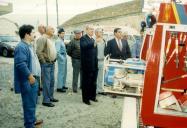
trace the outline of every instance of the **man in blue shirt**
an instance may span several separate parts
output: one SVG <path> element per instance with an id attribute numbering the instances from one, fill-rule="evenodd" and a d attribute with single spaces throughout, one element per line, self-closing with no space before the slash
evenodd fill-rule
<path id="1" fill-rule="evenodd" d="M 58 34 L 59 38 L 57 39 L 55 44 L 56 44 L 57 57 L 58 67 L 57 82 L 57 92 L 66 92 L 66 89 L 68 89 L 66 86 L 67 69 L 67 58 L 66 47 L 63 40 L 65 32 L 63 28 L 62 28 L 58 30 Z"/>
<path id="2" fill-rule="evenodd" d="M 14 58 L 14 79 L 15 93 L 21 93 L 22 102 L 23 106 L 24 118 L 24 124 L 25 128 L 35 128 L 36 124 L 40 124 L 44 121 L 40 120 L 36 121 L 36 115 L 35 117 L 37 99 L 38 85 L 38 80 L 41 71 L 39 62 L 35 52 L 34 52 L 32 43 L 34 40 L 34 33 L 33 31 L 34 27 L 30 25 L 24 25 L 20 27 L 19 31 L 19 35 L 21 39 L 20 43 L 19 43 L 15 49 Z"/>
<path id="3" fill-rule="evenodd" d="M 134 44 L 132 48 L 132 57 L 135 58 L 139 58 L 140 56 L 141 49 L 143 41 L 143 36 L 144 32 L 142 29 L 140 32 L 140 38 L 137 38 L 135 43 Z"/>

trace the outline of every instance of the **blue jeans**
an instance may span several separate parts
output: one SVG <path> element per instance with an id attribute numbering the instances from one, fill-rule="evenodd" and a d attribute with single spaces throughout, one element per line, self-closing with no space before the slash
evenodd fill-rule
<path id="1" fill-rule="evenodd" d="M 67 70 L 67 58 L 65 57 L 64 56 L 63 60 L 58 59 L 58 68 L 57 83 L 57 89 L 62 89 L 66 84 Z"/>
<path id="2" fill-rule="evenodd" d="M 38 93 L 37 94 L 38 90 L 38 81 L 36 80 L 34 84 L 29 86 L 31 86 L 31 89 L 28 91 L 24 93 L 21 93 L 22 101 L 23 108 L 24 118 L 24 124 L 25 128 L 34 128 L 34 124 L 36 120 L 35 114 L 36 110 L 37 99 Z"/>
<path id="3" fill-rule="evenodd" d="M 81 73 L 80 70 L 80 62 L 81 64 L 80 59 L 73 59 L 72 57 L 72 64 L 73 70 L 73 74 L 72 87 L 73 91 L 77 91 L 78 83 L 79 73 Z M 80 82 L 81 80 L 81 74 L 80 76 Z"/>
<path id="4" fill-rule="evenodd" d="M 43 103 L 50 103 L 50 99 L 51 99 L 55 98 L 53 97 L 54 89 L 54 73 L 55 65 L 53 64 L 49 64 L 45 63 L 47 64 L 41 64 L 42 73 L 42 77 L 43 93 Z"/>

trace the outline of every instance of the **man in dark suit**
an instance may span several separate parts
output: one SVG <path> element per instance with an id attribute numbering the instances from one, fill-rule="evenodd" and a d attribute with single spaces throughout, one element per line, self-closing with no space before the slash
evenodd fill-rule
<path id="1" fill-rule="evenodd" d="M 124 60 L 131 57 L 131 54 L 129 46 L 127 41 L 122 39 L 122 37 L 123 37 L 121 28 L 115 28 L 114 30 L 114 34 L 115 38 L 108 41 L 107 43 L 107 47 L 105 49 L 105 55 L 111 54 L 110 55 L 112 56 L 109 56 L 113 59 L 122 59 Z"/>
<path id="2" fill-rule="evenodd" d="M 81 58 L 81 62 L 82 78 L 81 82 L 82 90 L 82 99 L 85 104 L 90 105 L 91 105 L 90 100 L 97 102 L 96 95 L 96 85 L 98 70 L 97 50 L 97 47 L 95 42 L 93 38 L 92 37 L 94 33 L 94 29 L 91 25 L 87 25 L 86 28 L 86 35 L 82 36 L 80 40 Z"/>

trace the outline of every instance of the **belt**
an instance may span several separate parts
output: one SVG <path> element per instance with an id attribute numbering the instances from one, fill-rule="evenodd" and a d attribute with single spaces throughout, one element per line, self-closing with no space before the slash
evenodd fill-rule
<path id="1" fill-rule="evenodd" d="M 76 58 L 72 57 L 72 59 L 75 59 L 80 60 L 80 58 Z"/>
<path id="2" fill-rule="evenodd" d="M 40 76 L 33 75 L 34 78 L 38 80 L 39 78 L 40 80 Z"/>
<path id="3" fill-rule="evenodd" d="M 98 61 L 104 61 L 104 59 L 98 59 Z"/>
<path id="4" fill-rule="evenodd" d="M 54 61 L 47 61 L 46 59 L 46 63 L 50 63 L 54 64 L 56 62 L 56 58 Z"/>

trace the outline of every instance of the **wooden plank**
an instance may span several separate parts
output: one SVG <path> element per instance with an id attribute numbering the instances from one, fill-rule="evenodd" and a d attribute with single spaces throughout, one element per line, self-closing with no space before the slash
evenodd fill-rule
<path id="1" fill-rule="evenodd" d="M 121 128 L 137 128 L 137 123 L 138 125 L 137 118 L 138 117 L 137 114 L 138 114 L 137 109 L 136 98 L 130 97 L 124 97 L 124 101 L 123 110 L 122 119 Z"/>

